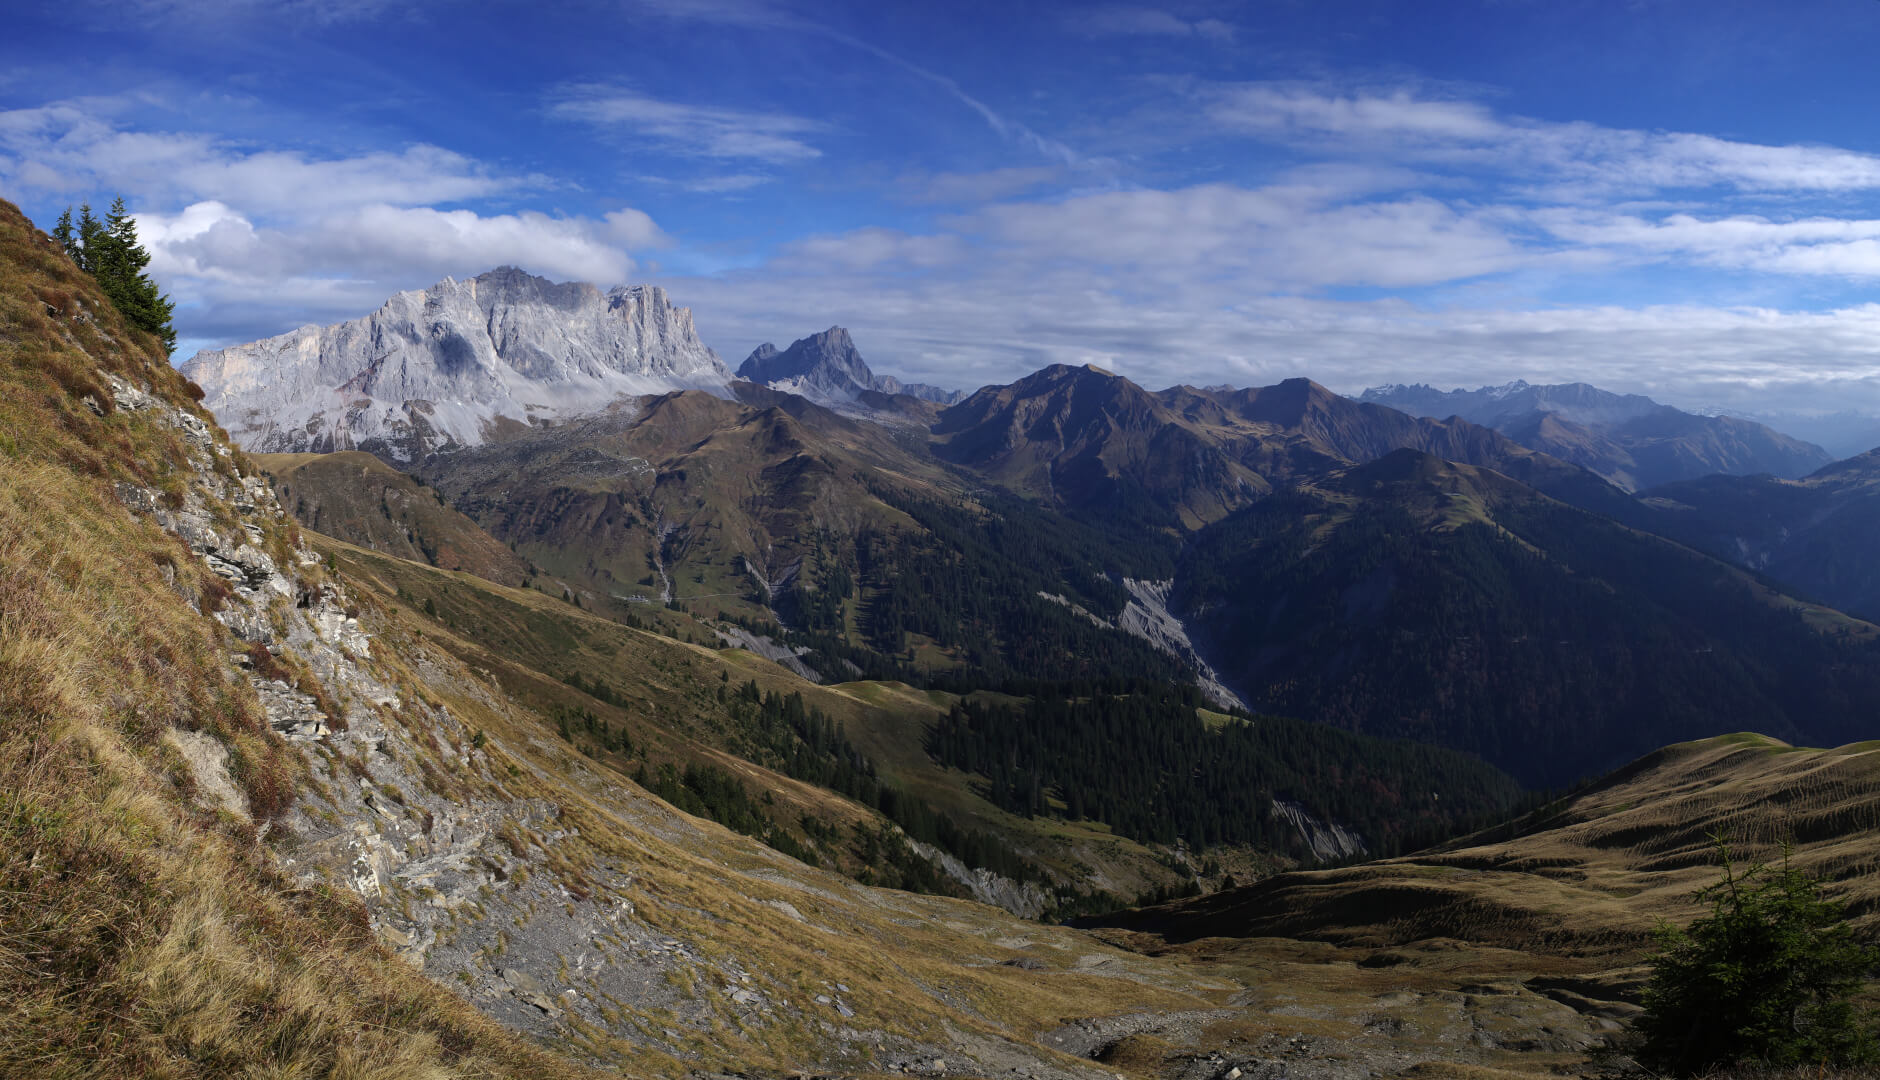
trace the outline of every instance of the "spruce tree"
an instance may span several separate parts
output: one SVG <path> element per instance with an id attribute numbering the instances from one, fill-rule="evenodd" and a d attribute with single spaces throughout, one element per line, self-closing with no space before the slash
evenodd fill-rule
<path id="1" fill-rule="evenodd" d="M 104 262 L 92 272 L 98 277 L 103 288 L 133 325 L 157 335 L 163 342 L 167 352 L 174 352 L 176 337 L 172 324 L 173 305 L 144 271 L 151 259 L 149 252 L 139 243 L 134 220 L 129 214 L 122 197 L 117 197 L 105 221 Z"/>
<path id="2" fill-rule="evenodd" d="M 1864 1067 L 1880 1062 L 1874 1032 L 1852 1003 L 1880 955 L 1854 938 L 1842 905 L 1821 898 L 1818 883 L 1785 863 L 1778 871 L 1760 864 L 1738 872 L 1721 840 L 1717 844 L 1724 868 L 1722 880 L 1698 894 L 1712 903 L 1711 913 L 1682 930 L 1664 925 L 1657 934 L 1660 951 L 1652 960 L 1653 973 L 1635 1029 L 1643 1039 L 1638 1060 L 1662 1072 L 1690 1076 L 1740 1062 L 1777 1067 L 1815 1066 Z"/>
<path id="3" fill-rule="evenodd" d="M 60 244 L 65 253 L 76 261 L 76 241 L 70 206 L 61 213 L 52 235 Z"/>
<path id="4" fill-rule="evenodd" d="M 159 336 L 168 352 L 174 352 L 176 337 L 172 322 L 174 304 L 144 272 L 152 256 L 138 241 L 135 224 L 120 195 L 102 221 L 95 216 L 89 204 L 82 204 L 75 226 L 69 207 L 62 213 L 53 234 L 74 262 L 97 280 L 102 289 L 131 325 Z"/>
<path id="5" fill-rule="evenodd" d="M 75 245 L 67 251 L 80 268 L 96 276 L 95 261 L 102 244 L 103 227 L 94 215 L 89 203 L 81 204 Z"/>

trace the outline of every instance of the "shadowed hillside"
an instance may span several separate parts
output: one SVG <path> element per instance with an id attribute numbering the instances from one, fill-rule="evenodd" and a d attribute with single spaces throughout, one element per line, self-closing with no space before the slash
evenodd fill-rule
<path id="1" fill-rule="evenodd" d="M 1696 547 L 1753 569 L 1805 595 L 1859 615 L 1880 615 L 1880 565 L 1873 557 L 1873 538 L 1880 533 L 1880 451 L 1871 451 L 1825 467 L 1799 480 L 1789 481 L 1766 476 L 1744 477 L 1717 476 L 1660 487 L 1647 493 L 1646 502 L 1660 513 L 1651 526 Z"/>
<path id="2" fill-rule="evenodd" d="M 1473 751 L 1537 786 L 1570 784 L 1664 743 L 1714 734 L 1720 725 L 1752 720 L 1784 738 L 1835 743 L 1866 734 L 1880 690 L 1880 639 L 1871 625 L 1782 595 L 1740 570 L 1671 542 L 1553 500 L 1498 474 L 1403 450 L 1294 492 L 1270 498 L 1199 533 L 1184 555 L 1177 596 L 1222 656 L 1223 675 L 1257 707 L 1392 737 L 1407 737 Z"/>

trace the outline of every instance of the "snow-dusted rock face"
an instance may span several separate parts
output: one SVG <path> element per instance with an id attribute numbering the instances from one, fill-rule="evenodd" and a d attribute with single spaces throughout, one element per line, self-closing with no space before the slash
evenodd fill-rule
<path id="1" fill-rule="evenodd" d="M 243 447 L 264 453 L 364 449 L 405 461 L 436 450 L 480 444 L 512 423 L 523 425 L 601 411 L 616 399 L 694 387 L 722 392 L 731 376 L 718 356 L 699 340 L 689 310 L 673 307 L 663 289 L 648 286 L 616 287 L 605 292 L 587 283 L 554 283 L 507 266 L 465 281 L 447 279 L 425 290 L 399 293 L 370 316 L 324 328 L 310 327 L 245 345 L 198 353 L 181 370 L 206 390 L 205 404 Z"/>
<path id="2" fill-rule="evenodd" d="M 962 399 L 965 393 L 920 383 L 903 383 L 891 376 L 876 376 L 864 361 L 846 329 L 838 326 L 795 342 L 782 352 L 767 342 L 757 347 L 738 369 L 738 377 L 828 405 L 841 405 L 855 401 L 865 390 L 890 395 L 901 394 L 949 405 Z"/>

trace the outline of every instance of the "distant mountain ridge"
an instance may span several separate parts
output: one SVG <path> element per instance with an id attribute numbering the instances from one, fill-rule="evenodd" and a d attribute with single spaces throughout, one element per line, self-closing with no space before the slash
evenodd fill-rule
<path id="1" fill-rule="evenodd" d="M 1613 393 L 1585 383 L 1534 385 L 1518 380 L 1501 386 L 1441 391 L 1427 385 L 1386 385 L 1365 390 L 1358 400 L 1384 405 L 1415 415 L 1438 419 L 1453 416 L 1494 428 L 1527 447 L 1585 467 L 1630 492 L 1716 473 L 1743 475 L 1766 473 L 1787 478 L 1803 476 L 1833 460 L 1826 450 L 1755 422 L 1737 417 L 1699 415 L 1667 406 L 1640 395 Z"/>
<path id="2" fill-rule="evenodd" d="M 310 327 L 249 344 L 198 353 L 181 370 L 207 391 L 205 403 L 244 448 L 267 453 L 364 449 L 402 463 L 440 449 L 473 446 L 540 421 L 594 413 L 620 398 L 695 387 L 724 394 L 731 375 L 717 355 L 699 340 L 689 309 L 674 307 L 662 288 L 621 285 L 605 292 L 587 283 L 556 283 L 507 266 L 465 281 L 447 279 L 425 290 L 399 293 L 369 316 L 322 328 Z"/>
<path id="3" fill-rule="evenodd" d="M 1833 464 L 1796 481 L 1769 477 L 1714 476 L 1655 488 L 1645 494 L 1646 504 L 1662 514 L 1653 529 L 1727 560 L 1752 568 L 1812 598 L 1866 618 L 1880 617 L 1880 562 L 1873 557 L 1874 536 L 1880 535 L 1880 448 Z"/>
<path id="4" fill-rule="evenodd" d="M 861 356 L 845 327 L 833 326 L 827 330 L 798 340 L 780 352 L 770 341 L 759 345 L 738 368 L 737 377 L 778 390 L 798 394 L 824 405 L 861 400 L 869 392 L 888 395 L 905 395 L 947 406 L 966 397 L 964 392 L 921 383 L 904 383 L 894 377 L 874 374 Z"/>
<path id="5" fill-rule="evenodd" d="M 1502 472 L 1554 497 L 1613 516 L 1625 516 L 1631 500 L 1595 474 L 1530 450 L 1489 428 L 1461 420 L 1441 421 L 1411 417 L 1398 410 L 1345 398 L 1304 377 L 1250 389 L 1199 389 L 1182 385 L 1155 393 L 1100 368 L 1053 365 L 1004 386 L 987 386 L 944 412 L 933 429 L 936 453 L 1010 488 L 1074 511 L 1086 510 L 1197 529 L 1275 492 L 1405 447 Z"/>

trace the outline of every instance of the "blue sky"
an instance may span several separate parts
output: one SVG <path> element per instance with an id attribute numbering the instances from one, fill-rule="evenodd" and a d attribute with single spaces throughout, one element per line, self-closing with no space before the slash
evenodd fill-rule
<path id="1" fill-rule="evenodd" d="M 392 292 L 509 263 L 560 279 L 664 284 L 733 367 L 754 346 L 844 324 L 879 369 L 961 388 L 1008 379 L 1048 362 L 1097 362 L 1157 387 L 1177 382 L 1263 384 L 1302 373 L 1345 392 L 1388 380 L 1454 385 L 1583 379 L 1689 406 L 1880 411 L 1880 64 L 1880 1 L 1771 4 L 1669 0 L 1102 4 L 797 4 L 758 0 L 429 5 L 374 0 L 29 2 L 13 4 L 0 67 L 0 193 L 48 226 L 63 205 L 126 194 L 178 310 L 179 361 L 198 348 L 366 314 Z"/>

